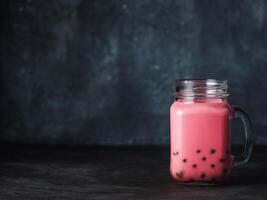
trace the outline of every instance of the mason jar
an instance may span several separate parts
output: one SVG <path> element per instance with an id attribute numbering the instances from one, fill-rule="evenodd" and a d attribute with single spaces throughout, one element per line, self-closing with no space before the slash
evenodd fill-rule
<path id="1" fill-rule="evenodd" d="M 248 116 L 239 106 L 232 106 L 228 103 L 227 82 L 226 80 L 203 79 L 205 80 L 177 80 L 175 83 L 175 100 L 171 106 L 170 111 L 170 172 L 173 179 L 178 182 L 183 183 L 209 183 L 213 184 L 226 182 L 234 166 L 245 164 L 250 158 L 252 150 L 252 127 Z M 231 119 L 240 118 L 244 124 L 245 142 L 244 150 L 242 156 L 233 156 L 231 153 Z"/>

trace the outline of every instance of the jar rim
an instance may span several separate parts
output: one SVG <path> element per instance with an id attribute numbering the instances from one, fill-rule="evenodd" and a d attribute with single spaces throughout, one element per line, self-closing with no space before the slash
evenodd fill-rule
<path id="1" fill-rule="evenodd" d="M 223 84 L 227 84 L 227 80 L 219 79 L 176 79 L 176 84 L 179 83 L 183 83 L 187 82 L 190 83 L 188 82 L 197 83 L 214 83 Z"/>

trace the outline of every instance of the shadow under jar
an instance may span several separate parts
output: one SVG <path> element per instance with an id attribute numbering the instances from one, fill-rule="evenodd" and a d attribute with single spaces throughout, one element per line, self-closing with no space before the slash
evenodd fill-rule
<path id="1" fill-rule="evenodd" d="M 181 183 L 208 184 L 221 184 L 227 180 L 234 166 L 238 166 L 246 163 L 250 158 L 252 150 L 252 127 L 247 114 L 240 108 L 229 104 L 227 100 L 228 95 L 227 90 L 227 81 L 223 80 L 206 79 L 204 80 L 177 80 L 175 84 L 176 93 L 175 94 L 175 100 L 172 105 L 170 111 L 170 141 L 171 145 L 170 152 L 170 171 L 172 178 L 176 181 Z M 244 125 L 245 141 L 244 153 L 240 157 L 231 155 L 231 144 L 230 121 L 236 117 L 241 119 Z"/>

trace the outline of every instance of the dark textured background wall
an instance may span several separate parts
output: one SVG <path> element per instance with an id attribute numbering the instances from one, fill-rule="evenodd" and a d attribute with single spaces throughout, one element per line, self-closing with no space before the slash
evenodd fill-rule
<path id="1" fill-rule="evenodd" d="M 259 144 L 267 144 L 267 12 L 267 3 L 262 0 L 232 0 L 200 0 L 98 0 L 80 1 L 55 0 L 43 1 L 36 0 L 20 1 L 1 1 L 1 45 L 0 122 L 0 142 L 99 144 L 122 144 L 169 143 L 169 107 L 172 100 L 172 82 L 178 78 L 210 78 L 229 79 L 230 102 L 242 105 L 250 115 L 255 128 L 255 141 Z M 233 131 L 234 143 L 242 142 L 241 132 Z"/>

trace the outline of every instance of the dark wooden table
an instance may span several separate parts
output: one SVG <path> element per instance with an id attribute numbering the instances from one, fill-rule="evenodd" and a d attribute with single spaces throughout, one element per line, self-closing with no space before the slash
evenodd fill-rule
<path id="1" fill-rule="evenodd" d="M 200 199 L 251 199 L 255 200 L 260 199 L 267 199 L 267 161 L 266 157 L 267 147 L 259 147 L 255 148 L 252 159 L 248 165 L 234 170 L 230 182 L 224 185 L 218 186 L 186 186 L 177 184 L 169 177 L 169 159 L 168 155 L 169 151 L 168 147 L 145 146 L 133 147 L 72 147 L 5 145 L 1 145 L 0 158 L 0 200 L 17 199 L 35 199 L 86 199 L 90 200 L 97 199 L 121 199 L 125 200 L 132 199 Z"/>

